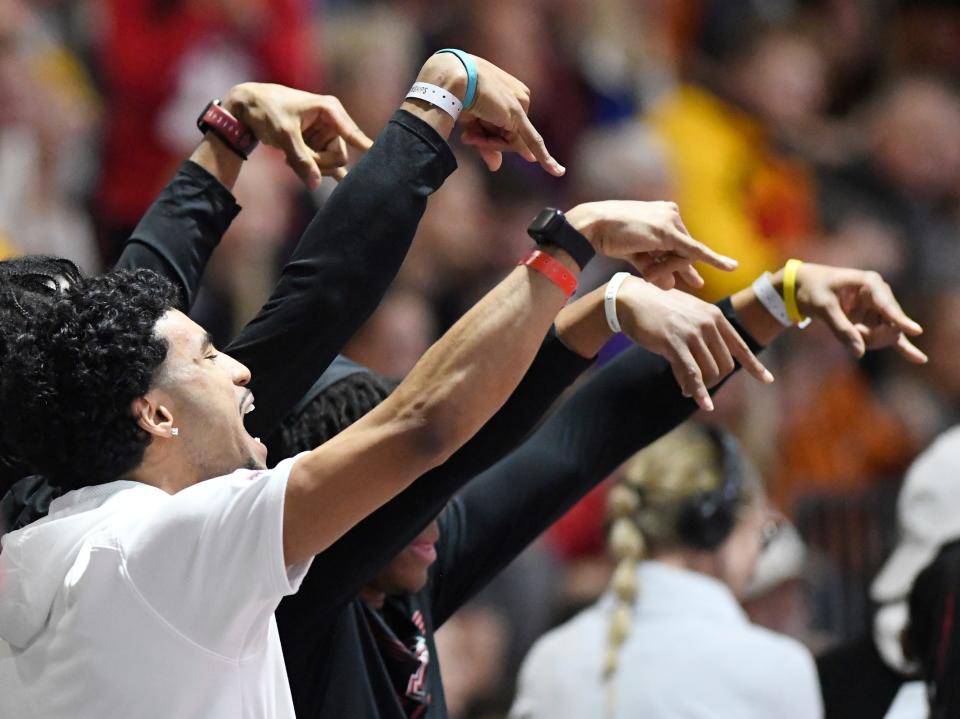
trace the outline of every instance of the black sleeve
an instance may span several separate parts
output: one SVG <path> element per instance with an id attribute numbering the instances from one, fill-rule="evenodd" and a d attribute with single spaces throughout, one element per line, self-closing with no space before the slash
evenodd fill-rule
<path id="1" fill-rule="evenodd" d="M 698 408 L 693 400 L 683 397 L 666 360 L 637 346 L 623 353 L 583 384 L 520 448 L 476 478 L 448 506 L 441 519 L 438 559 L 430 573 L 434 623 L 437 627 L 488 582 L 542 532 L 630 456 L 683 422 Z M 755 351 L 758 347 L 740 327 L 728 300 L 719 306 Z"/>
<path id="2" fill-rule="evenodd" d="M 186 161 L 152 204 L 128 240 L 115 269 L 151 269 L 166 277 L 180 288 L 181 306 L 186 311 L 192 306 L 207 262 L 240 209 L 230 191 L 212 175 L 203 168 L 191 161 Z"/>
<path id="3" fill-rule="evenodd" d="M 225 351 L 250 368 L 257 410 L 246 417 L 247 428 L 254 436 L 269 436 L 380 302 L 403 262 L 429 197 L 457 166 L 448 144 L 431 126 L 402 109 L 395 114 L 374 144 L 338 186 L 309 225 L 284 270 L 270 300 Z"/>
<path id="4" fill-rule="evenodd" d="M 283 633 L 286 627 L 297 633 L 312 621 L 321 621 L 356 596 L 361 586 L 401 550 L 431 521 L 438 515 L 449 500 L 466 482 L 496 461 L 518 444 L 555 400 L 592 362 L 567 349 L 551 330 L 522 381 L 506 403 L 476 435 L 443 465 L 425 474 L 399 495 L 362 521 L 324 552 L 316 556 L 297 593 L 282 601 L 277 614 Z"/>

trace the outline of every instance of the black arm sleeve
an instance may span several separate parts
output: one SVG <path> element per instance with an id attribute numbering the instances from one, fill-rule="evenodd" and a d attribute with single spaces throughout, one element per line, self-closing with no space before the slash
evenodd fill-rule
<path id="1" fill-rule="evenodd" d="M 522 446 L 471 482 L 467 488 L 449 504 L 441 520 L 438 559 L 433 568 L 431 589 L 435 627 L 439 627 L 450 615 L 495 576 L 533 540 L 625 460 L 687 419 L 698 408 L 693 400 L 683 397 L 666 360 L 637 346 L 625 352 L 582 385 Z M 728 300 L 718 306 L 755 351 L 760 348 L 740 327 Z"/>
<path id="2" fill-rule="evenodd" d="M 171 280 L 180 290 L 182 308 L 186 311 L 192 306 L 207 262 L 240 209 L 230 191 L 205 169 L 190 161 L 186 161 L 150 207 L 128 240 L 115 269 L 151 269 Z"/>
<path id="3" fill-rule="evenodd" d="M 255 436 L 269 436 L 380 302 L 406 255 L 429 197 L 457 166 L 448 144 L 431 126 L 402 109 L 394 115 L 375 143 L 339 185 L 309 225 L 282 274 L 270 300 L 225 351 L 249 367 L 252 374 L 251 386 L 257 397 L 257 410 L 246 417 L 247 429 Z"/>
<path id="4" fill-rule="evenodd" d="M 316 556 L 297 594 L 284 599 L 276 614 L 286 643 L 288 634 L 310 637 L 303 629 L 312 622 L 321 622 L 355 597 L 362 585 L 368 581 L 438 515 L 449 500 L 466 482 L 496 461 L 518 444 L 555 400 L 592 362 L 567 349 L 551 330 L 522 381 L 506 403 L 476 435 L 444 464 L 425 474 L 399 495 L 361 522 L 325 551 Z M 299 641 L 295 635 L 290 641 Z"/>

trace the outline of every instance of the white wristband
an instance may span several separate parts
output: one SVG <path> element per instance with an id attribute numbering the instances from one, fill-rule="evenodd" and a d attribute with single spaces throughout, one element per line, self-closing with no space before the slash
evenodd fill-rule
<path id="1" fill-rule="evenodd" d="M 606 287 L 604 295 L 604 305 L 605 313 L 608 325 L 614 333 L 622 332 L 620 323 L 617 315 L 616 302 L 618 291 L 625 280 L 630 277 L 630 273 L 626 272 L 618 272 L 611 278 Z"/>
<path id="2" fill-rule="evenodd" d="M 779 323 L 785 327 L 792 327 L 794 323 L 790 320 L 786 305 L 781 295 L 773 286 L 770 280 L 771 276 L 769 272 L 766 272 L 753 282 L 752 288 L 760 302 L 765 308 Z"/>
<path id="3" fill-rule="evenodd" d="M 456 122 L 463 109 L 462 102 L 449 91 L 436 85 L 422 82 L 415 82 L 407 93 L 406 98 L 414 98 L 423 100 L 447 112 Z"/>

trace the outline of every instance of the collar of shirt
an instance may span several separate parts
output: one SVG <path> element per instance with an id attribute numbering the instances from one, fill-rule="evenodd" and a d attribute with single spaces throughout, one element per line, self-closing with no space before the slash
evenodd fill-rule
<path id="1" fill-rule="evenodd" d="M 638 568 L 638 594 L 636 608 L 638 615 L 643 619 L 668 616 L 696 616 L 727 624 L 745 625 L 749 623 L 747 616 L 728 587 L 718 579 L 704 574 L 655 561 L 643 561 Z M 607 594 L 602 603 L 608 606 L 614 602 L 612 595 Z"/>

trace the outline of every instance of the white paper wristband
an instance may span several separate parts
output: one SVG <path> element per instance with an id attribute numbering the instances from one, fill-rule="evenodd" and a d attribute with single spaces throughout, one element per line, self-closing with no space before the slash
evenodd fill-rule
<path id="1" fill-rule="evenodd" d="M 627 272 L 618 272 L 611 278 L 606 287 L 604 295 L 604 306 L 606 318 L 609 327 L 614 333 L 618 333 L 622 331 L 620 323 L 618 318 L 616 305 L 617 295 L 622 284 L 631 274 Z"/>
<path id="2" fill-rule="evenodd" d="M 461 113 L 463 108 L 461 101 L 448 90 L 433 84 L 421 82 L 415 82 L 407 93 L 406 98 L 414 98 L 423 100 L 445 111 L 456 121 Z"/>
<path id="3" fill-rule="evenodd" d="M 770 280 L 771 276 L 769 272 L 766 272 L 753 282 L 752 287 L 758 299 L 765 308 L 779 323 L 785 327 L 792 327 L 794 323 L 790 320 L 786 305 L 781 295 L 773 286 Z"/>

